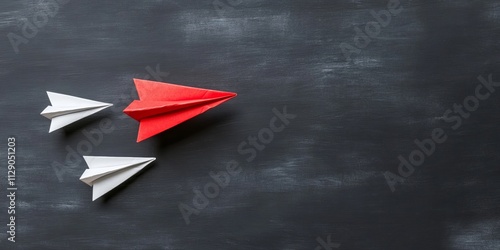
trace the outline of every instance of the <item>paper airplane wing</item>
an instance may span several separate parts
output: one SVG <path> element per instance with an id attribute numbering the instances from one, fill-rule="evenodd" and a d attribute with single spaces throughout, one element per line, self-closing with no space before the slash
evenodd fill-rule
<path id="1" fill-rule="evenodd" d="M 134 79 L 134 81 L 140 100 L 159 101 L 178 101 L 187 100 L 202 99 L 219 98 L 223 96 L 227 96 L 228 94 L 237 95 L 234 93 L 206 89 L 186 86 L 168 83 L 159 82 L 147 80 L 138 79 Z"/>
<path id="2" fill-rule="evenodd" d="M 235 93 L 196 88 L 144 80 L 134 79 L 141 100 L 132 102 L 123 112 L 140 122 L 137 143 L 168 129 L 173 127 L 206 111 L 236 96 Z"/>
<path id="3" fill-rule="evenodd" d="M 68 125 L 74 122 L 84 118 L 100 111 L 108 107 L 112 106 L 112 104 L 100 102 L 82 98 L 51 92 L 47 92 L 47 94 L 52 105 L 53 106 L 49 106 L 41 112 L 41 115 L 45 116 L 46 118 L 51 119 L 51 123 L 49 133 Z"/>
<path id="4" fill-rule="evenodd" d="M 105 157 L 83 156 L 89 168 L 82 175 L 80 179 L 84 182 L 93 187 L 93 200 L 95 200 L 116 187 L 137 173 L 149 164 L 155 160 L 155 158 L 135 157 Z"/>
<path id="5" fill-rule="evenodd" d="M 229 99 L 225 99 L 209 104 L 200 106 L 196 106 L 178 110 L 176 111 L 154 116 L 143 118 L 140 122 L 137 140 L 139 142 L 144 140 L 155 135 L 173 127 L 206 111 L 228 100 Z"/>

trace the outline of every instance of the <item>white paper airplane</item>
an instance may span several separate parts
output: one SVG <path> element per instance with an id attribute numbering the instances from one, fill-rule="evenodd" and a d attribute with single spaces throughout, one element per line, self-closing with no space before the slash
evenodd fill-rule
<path id="1" fill-rule="evenodd" d="M 157 158 L 139 157 L 109 157 L 83 156 L 89 168 L 81 176 L 80 180 L 93 187 L 93 201 L 97 199 L 122 183 L 137 173 L 146 166 L 155 160 Z"/>
<path id="2" fill-rule="evenodd" d="M 50 126 L 49 133 L 61 128 L 74 122 L 84 118 L 100 111 L 108 107 L 112 106 L 112 104 L 94 101 L 92 100 L 61 94 L 47 91 L 47 94 L 50 100 L 52 106 L 49 106 L 42 111 L 41 115 L 51 120 L 51 124 Z"/>

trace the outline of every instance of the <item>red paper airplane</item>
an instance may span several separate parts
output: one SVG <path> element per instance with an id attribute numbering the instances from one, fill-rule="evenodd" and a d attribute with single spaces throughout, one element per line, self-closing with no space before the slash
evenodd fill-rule
<path id="1" fill-rule="evenodd" d="M 173 127 L 218 105 L 238 95 L 235 93 L 218 91 L 184 86 L 167 83 L 158 82 L 138 79 L 134 79 L 140 100 L 134 100 L 124 111 L 127 115 L 140 122 L 137 141 L 139 142 L 166 130 Z"/>

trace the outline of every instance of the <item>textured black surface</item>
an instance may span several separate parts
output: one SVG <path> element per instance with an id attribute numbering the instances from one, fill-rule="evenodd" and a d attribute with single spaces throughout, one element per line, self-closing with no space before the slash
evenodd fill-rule
<path id="1" fill-rule="evenodd" d="M 493 93 L 455 130 L 444 119 L 445 112 L 474 92 L 480 75 L 500 82 L 499 59 L 500 4 L 495 0 L 467 1 L 401 1 L 402 8 L 369 44 L 346 60 L 340 46 L 343 42 L 354 45 L 355 29 L 375 20 L 369 12 L 386 10 L 388 1 L 278 0 L 273 1 L 253 0 L 230 1 L 235 6 L 217 11 L 212 0 L 90 1 L 69 1 L 16 53 L 8 38 L 9 33 L 22 34 L 22 17 L 32 21 L 47 1 L 21 0 L 0 2 L 0 101 L 2 118 L 0 133 L 0 159 L 6 159 L 7 136 L 15 136 L 17 140 L 17 228 L 16 243 L 9 242 L 5 233 L 0 238 L 1 249 L 312 249 L 320 245 L 317 237 L 341 244 L 340 249 L 500 249 L 499 116 L 500 93 Z M 237 98 L 175 128 L 139 144 L 135 143 L 137 123 L 120 112 L 135 96 L 132 78 L 143 78 L 157 68 L 163 73 L 149 78 L 180 84 L 237 92 Z M 91 202 L 91 188 L 78 179 L 87 166 L 79 156 L 77 165 L 65 161 L 68 147 L 75 150 L 86 138 L 82 131 L 96 129 L 104 118 L 112 120 L 114 131 L 103 136 L 102 143 L 92 147 L 89 155 L 132 156 L 155 156 L 157 161 L 127 183 L 100 200 Z M 59 131 L 48 134 L 49 121 L 38 114 L 48 105 L 47 90 L 116 104 L 114 108 L 106 110 Z M 383 174 L 387 171 L 398 173 L 399 155 L 406 157 L 417 147 L 413 140 L 429 138 L 434 128 L 443 128 L 449 138 L 392 192 Z M 234 159 L 243 169 L 198 215 L 192 214 L 188 226 L 179 210 L 179 204 L 193 205 L 194 190 L 200 190 L 213 180 L 208 173 L 222 171 Z M 282 111 L 285 106 L 296 118 L 252 159 L 238 152 L 238 145 L 268 126 L 275 108 Z M 1 160 L 1 182 L 0 223 L 8 223 L 6 189 L 6 160 Z"/>

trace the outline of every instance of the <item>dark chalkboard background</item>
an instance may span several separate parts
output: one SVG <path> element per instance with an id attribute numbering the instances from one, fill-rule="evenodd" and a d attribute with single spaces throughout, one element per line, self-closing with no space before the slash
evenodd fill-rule
<path id="1" fill-rule="evenodd" d="M 444 112 L 474 93 L 479 76 L 499 81 L 500 2 L 492 0 L 471 1 L 461 0 L 401 0 L 401 9 L 384 27 L 370 26 L 375 34 L 369 43 L 358 39 L 349 61 L 342 52 L 341 44 L 355 46 L 356 30 L 375 20 L 371 13 L 387 10 L 389 1 L 334 0 L 232 0 L 68 1 L 44 21 L 48 0 L 20 0 L 0 2 L 0 101 L 2 118 L 0 133 L 1 185 L 0 222 L 7 224 L 7 137 L 16 136 L 17 159 L 16 243 L 8 242 L 6 232 L 0 239 L 2 249 L 338 249 L 500 249 L 500 244 L 500 152 L 499 116 L 500 93 L 493 93 L 454 131 Z M 132 78 L 147 78 L 205 88 L 237 92 L 238 97 L 200 116 L 139 144 L 135 142 L 138 123 L 121 112 L 136 97 Z M 128 156 L 155 156 L 158 160 L 138 175 L 102 199 L 91 202 L 91 188 L 78 179 L 87 167 L 80 156 L 66 160 L 69 150 L 77 150 L 79 145 L 91 155 Z M 48 105 L 47 90 L 116 104 L 115 106 L 54 133 L 47 133 L 50 121 L 38 114 Z M 417 147 L 413 140 L 430 138 L 434 128 L 443 128 L 448 138 L 392 192 L 384 176 L 387 171 L 398 175 L 399 154 L 406 158 Z M 179 209 L 180 204 L 191 205 L 196 192 L 212 181 L 209 172 L 223 171 L 231 160 L 238 162 L 243 171 L 232 177 L 230 183 L 186 224 Z M 285 108 L 297 117 L 252 159 L 238 152 L 238 145 L 268 126 L 275 108 L 281 111 Z M 83 132 L 98 128 L 103 119 L 111 119 L 115 130 L 104 135 L 101 143 L 88 149 L 80 145 L 87 140 Z M 28 33 L 25 18 L 31 23 L 36 16 L 39 27 L 37 34 Z M 9 39 L 13 34 L 23 38 L 16 53 Z M 330 237 L 330 247 L 320 247 Z"/>

